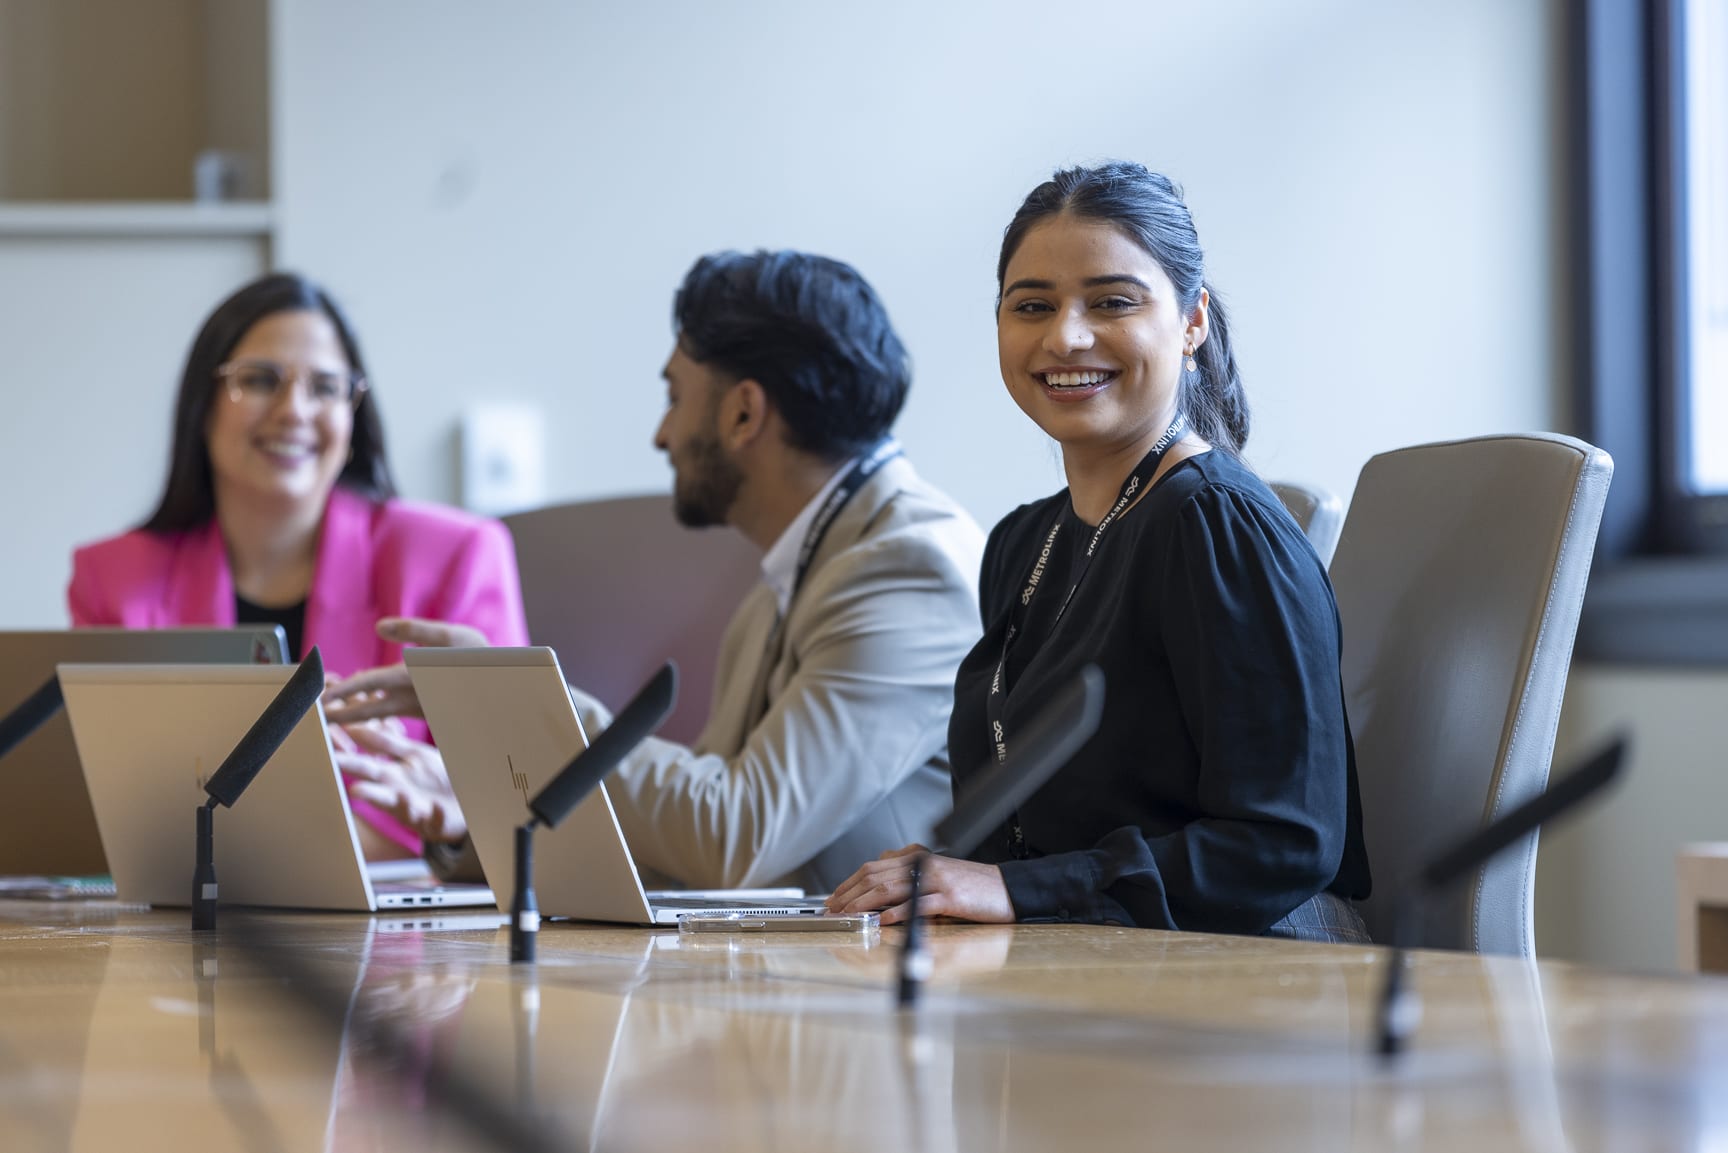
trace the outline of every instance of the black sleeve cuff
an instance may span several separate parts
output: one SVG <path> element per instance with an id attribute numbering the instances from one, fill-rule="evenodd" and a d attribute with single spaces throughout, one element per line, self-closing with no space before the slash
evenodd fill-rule
<path id="1" fill-rule="evenodd" d="M 1104 923 L 1108 921 L 1122 923 L 1123 913 L 1115 903 L 1103 897 L 1097 886 L 1097 874 L 1087 853 L 1073 852 L 1026 860 L 1001 861 L 999 867 L 1018 921 L 1025 923 Z"/>

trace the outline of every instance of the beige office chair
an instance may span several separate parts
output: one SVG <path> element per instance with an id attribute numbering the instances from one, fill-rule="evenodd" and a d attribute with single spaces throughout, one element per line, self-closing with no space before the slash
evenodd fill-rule
<path id="1" fill-rule="evenodd" d="M 1338 498 L 1321 487 L 1291 482 L 1271 482 L 1270 486 L 1302 529 L 1323 564 L 1330 564 L 1344 522 L 1344 508 Z"/>
<path id="2" fill-rule="evenodd" d="M 1612 466 L 1607 454 L 1571 437 L 1530 433 L 1416 446 L 1373 457 L 1361 474 L 1330 572 L 1343 624 L 1343 681 L 1358 760 L 1364 831 L 1375 886 L 1363 914 L 1376 940 L 1388 940 L 1402 880 L 1442 848 L 1545 788 L 1578 617 Z M 1494 858 L 1458 891 L 1430 896 L 1410 944 L 1532 956 L 1535 835 Z"/>
<path id="3" fill-rule="evenodd" d="M 668 657 L 677 661 L 680 675 L 678 701 L 659 734 L 688 744 L 698 735 L 710 710 L 717 653 L 724 627 L 746 592 L 760 580 L 760 553 L 737 533 L 723 528 L 691 530 L 675 522 L 669 496 L 655 495 L 570 503 L 504 517 L 514 538 L 530 638 L 555 650 L 566 679 L 617 710 Z"/>

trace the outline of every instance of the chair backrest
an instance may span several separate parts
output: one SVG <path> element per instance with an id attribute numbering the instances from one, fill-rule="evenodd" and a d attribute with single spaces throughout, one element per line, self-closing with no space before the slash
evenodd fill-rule
<path id="1" fill-rule="evenodd" d="M 1449 843 L 1545 789 L 1576 627 L 1612 465 L 1607 453 L 1559 434 L 1483 437 L 1414 447 L 1375 456 L 1363 468 L 1330 572 L 1343 624 L 1343 681 L 1358 760 L 1364 829 L 1375 889 L 1362 912 L 1375 939 L 1387 941 L 1405 880 Z M 1430 895 L 1409 944 L 1533 956 L 1533 897 L 1536 843 L 1534 834 L 1495 857 L 1455 892 Z"/>
<path id="2" fill-rule="evenodd" d="M 710 711 L 717 653 L 725 626 L 746 593 L 760 580 L 760 554 L 742 536 L 728 529 L 690 530 L 677 523 L 666 494 L 569 503 L 504 517 L 514 538 L 530 638 L 555 650 L 566 679 L 615 709 L 625 703 L 668 657 L 679 663 L 680 687 L 676 707 L 659 733 L 687 744 L 699 734 Z"/>
<path id="3" fill-rule="evenodd" d="M 1321 487 L 1293 482 L 1271 482 L 1270 486 L 1301 528 L 1323 564 L 1330 564 L 1344 522 L 1344 508 L 1338 498 Z"/>

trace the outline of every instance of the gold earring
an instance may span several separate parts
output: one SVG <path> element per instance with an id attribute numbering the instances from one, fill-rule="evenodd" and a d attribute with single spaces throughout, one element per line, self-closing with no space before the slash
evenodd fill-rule
<path id="1" fill-rule="evenodd" d="M 1194 357 L 1193 349 L 1190 349 L 1185 352 L 1186 357 L 1185 368 L 1187 372 L 1192 373 L 1197 372 L 1197 363 Z"/>

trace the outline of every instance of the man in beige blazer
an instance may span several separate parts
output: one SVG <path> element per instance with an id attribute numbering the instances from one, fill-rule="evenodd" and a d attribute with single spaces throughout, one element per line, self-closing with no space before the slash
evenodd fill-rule
<path id="1" fill-rule="evenodd" d="M 908 357 L 873 290 L 851 266 L 794 251 L 704 256 L 687 274 L 675 302 L 676 344 L 664 370 L 668 405 L 654 441 L 674 467 L 674 511 L 688 527 L 728 524 L 763 549 L 764 580 L 737 609 L 721 644 L 712 714 L 693 747 L 650 738 L 608 778 L 608 792 L 637 862 L 668 880 L 702 888 L 792 883 L 823 893 L 884 850 L 923 840 L 951 803 L 945 736 L 956 668 L 980 635 L 976 583 L 984 536 L 966 512 L 921 478 L 887 435 L 910 386 Z M 461 818 L 428 749 L 382 735 L 376 779 L 356 791 L 393 808 L 434 839 L 461 835 Z M 405 676 L 388 668 L 358 675 L 332 689 L 332 721 L 418 710 Z M 384 621 L 379 631 L 396 640 L 443 644 L 464 639 L 430 622 Z M 571 693 L 591 733 L 612 719 L 600 703 L 574 686 Z"/>

